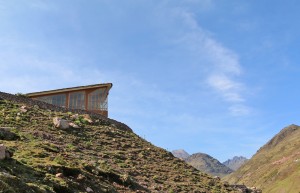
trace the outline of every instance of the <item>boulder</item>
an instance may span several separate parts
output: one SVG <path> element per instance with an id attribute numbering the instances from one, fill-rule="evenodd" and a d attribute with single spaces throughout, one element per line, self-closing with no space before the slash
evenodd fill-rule
<path id="1" fill-rule="evenodd" d="M 87 187 L 86 190 L 88 192 L 95 192 L 89 187 Z"/>
<path id="2" fill-rule="evenodd" d="M 7 140 L 11 141 L 12 140 L 16 140 L 20 138 L 19 136 L 14 133 L 10 131 L 12 129 L 8 127 L 0 127 L 0 140 Z"/>
<path id="3" fill-rule="evenodd" d="M 13 155 L 13 152 L 6 150 L 5 155 L 6 159 L 10 159 Z"/>
<path id="4" fill-rule="evenodd" d="M 57 173 L 55 176 L 58 178 L 63 178 L 64 177 L 63 173 Z"/>
<path id="5" fill-rule="evenodd" d="M 0 160 L 2 160 L 6 158 L 6 147 L 2 144 L 0 144 Z"/>
<path id="6" fill-rule="evenodd" d="M 68 129 L 70 126 L 68 121 L 57 117 L 54 117 L 53 119 L 53 123 L 56 128 L 64 129 Z"/>
<path id="7" fill-rule="evenodd" d="M 71 119 L 74 120 L 78 119 L 79 117 L 79 115 L 77 114 L 73 114 L 75 115 L 71 115 Z"/>
<path id="8" fill-rule="evenodd" d="M 70 122 L 72 123 L 69 123 L 69 126 L 73 128 L 79 129 L 80 127 L 74 123 Z"/>

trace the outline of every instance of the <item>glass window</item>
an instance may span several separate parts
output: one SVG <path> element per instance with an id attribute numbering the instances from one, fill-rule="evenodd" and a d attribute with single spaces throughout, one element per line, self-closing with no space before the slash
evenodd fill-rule
<path id="1" fill-rule="evenodd" d="M 107 111 L 108 102 L 107 99 L 107 92 L 106 88 L 101 88 L 94 91 L 88 95 L 88 109 L 91 110 L 100 110 Z"/>
<path id="2" fill-rule="evenodd" d="M 76 109 L 85 109 L 85 92 L 73 92 L 75 93 L 70 93 L 69 102 L 69 108 Z"/>
<path id="3" fill-rule="evenodd" d="M 41 97 L 37 97 L 36 100 L 42 101 L 44 102 L 58 106 L 65 107 L 66 105 L 66 95 L 64 94 L 61 94 L 57 95 L 53 95 Z"/>

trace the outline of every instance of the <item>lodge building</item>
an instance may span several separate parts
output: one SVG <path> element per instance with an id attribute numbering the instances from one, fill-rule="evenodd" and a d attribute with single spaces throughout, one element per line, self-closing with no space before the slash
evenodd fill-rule
<path id="1" fill-rule="evenodd" d="M 48 103 L 62 107 L 66 107 L 72 109 L 80 109 L 89 111 L 101 114 L 108 117 L 108 98 L 109 92 L 113 85 L 112 83 L 105 83 L 103 84 L 99 84 L 67 88 L 53 90 L 38 92 L 31 93 L 25 94 L 30 98 Z"/>

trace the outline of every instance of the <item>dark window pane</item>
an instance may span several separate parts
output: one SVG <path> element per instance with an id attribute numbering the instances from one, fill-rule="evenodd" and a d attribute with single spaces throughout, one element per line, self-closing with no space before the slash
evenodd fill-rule
<path id="1" fill-rule="evenodd" d="M 53 95 L 41 97 L 36 98 L 36 100 L 42 101 L 44 102 L 58 106 L 65 107 L 66 103 L 66 96 L 65 94 L 62 94 L 58 95 Z"/>

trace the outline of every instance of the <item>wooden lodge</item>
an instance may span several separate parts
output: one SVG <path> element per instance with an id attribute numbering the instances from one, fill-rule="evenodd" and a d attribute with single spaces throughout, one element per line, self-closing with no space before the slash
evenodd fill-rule
<path id="1" fill-rule="evenodd" d="M 38 92 L 31 93 L 25 94 L 29 97 L 33 99 L 45 102 L 62 107 L 66 107 L 72 109 L 80 109 L 89 111 L 101 114 L 108 117 L 108 100 L 109 90 L 113 87 L 112 83 L 106 83 L 102 84 L 97 84 L 93 85 L 83 86 L 53 90 Z"/>

